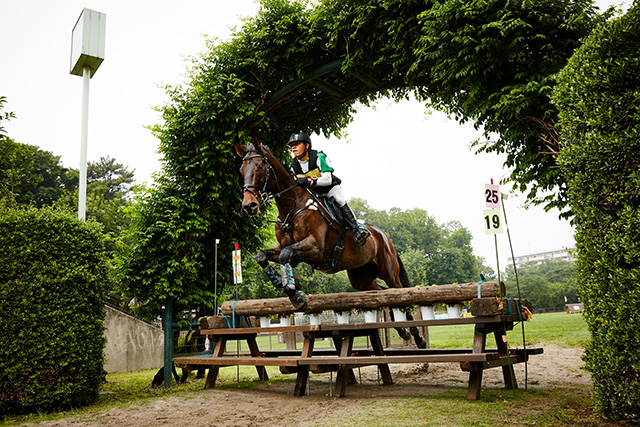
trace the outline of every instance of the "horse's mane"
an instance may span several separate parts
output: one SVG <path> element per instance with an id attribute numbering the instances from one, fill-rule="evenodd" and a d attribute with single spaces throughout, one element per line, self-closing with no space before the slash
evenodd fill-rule
<path id="1" fill-rule="evenodd" d="M 288 167 L 286 163 L 279 160 L 278 158 L 273 152 L 270 148 L 270 147 L 265 144 L 260 143 L 262 150 L 270 155 L 288 172 Z M 250 143 L 245 146 L 247 154 L 248 153 L 256 153 L 261 154 L 260 150 L 255 146 L 253 142 Z"/>
<path id="2" fill-rule="evenodd" d="M 257 149 L 253 142 L 252 142 L 246 145 L 246 151 L 249 153 L 260 153 L 260 150 Z M 271 155 L 275 157 L 276 157 L 272 150 L 267 145 L 263 144 L 261 144 L 262 149 Z"/>

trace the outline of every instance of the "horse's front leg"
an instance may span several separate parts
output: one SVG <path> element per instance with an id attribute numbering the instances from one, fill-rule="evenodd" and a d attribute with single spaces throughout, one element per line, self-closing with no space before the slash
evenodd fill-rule
<path id="1" fill-rule="evenodd" d="M 277 288 L 281 288 L 283 285 L 281 278 L 281 276 L 271 264 L 269 264 L 269 261 L 275 262 L 279 262 L 279 258 L 281 251 L 280 245 L 277 247 L 273 248 L 259 251 L 256 256 L 256 260 L 258 264 L 262 267 L 263 271 L 268 278 L 271 283 Z"/>
<path id="2" fill-rule="evenodd" d="M 283 289 L 296 309 L 301 310 L 305 310 L 307 306 L 307 298 L 304 292 L 296 288 L 296 283 L 292 271 L 292 263 L 295 265 L 302 261 L 309 262 L 317 261 L 321 253 L 316 243 L 316 239 L 311 236 L 284 248 L 280 251 L 279 262 L 281 264 L 282 282 Z"/>

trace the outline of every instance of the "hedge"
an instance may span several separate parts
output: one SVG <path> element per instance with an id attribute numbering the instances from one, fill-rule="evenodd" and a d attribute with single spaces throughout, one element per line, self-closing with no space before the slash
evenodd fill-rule
<path id="1" fill-rule="evenodd" d="M 575 216 L 576 244 L 578 253 L 577 270 L 580 292 L 585 308 L 585 318 L 593 338 L 585 351 L 586 368 L 591 372 L 598 409 L 610 419 L 632 419 L 640 416 L 640 282 L 640 5 L 637 1 L 627 14 L 609 22 L 595 31 L 574 55 L 558 77 L 559 84 L 553 97 L 560 110 L 560 130 L 565 144 L 559 161 L 568 181 L 571 208 Z"/>
<path id="2" fill-rule="evenodd" d="M 0 416 L 7 413 L 46 412 L 88 404 L 97 398 L 103 374 L 105 340 L 103 323 L 107 266 L 102 232 L 97 224 L 82 222 L 67 213 L 57 212 L 51 209 L 8 209 L 0 208 Z"/>

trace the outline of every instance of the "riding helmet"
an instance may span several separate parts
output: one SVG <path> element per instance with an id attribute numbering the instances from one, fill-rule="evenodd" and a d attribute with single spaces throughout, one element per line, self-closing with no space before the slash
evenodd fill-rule
<path id="1" fill-rule="evenodd" d="M 297 133 L 293 133 L 290 137 L 288 142 L 288 146 L 295 142 L 299 142 L 300 141 L 309 144 L 309 148 L 311 148 L 311 140 L 309 136 L 303 132 L 299 132 Z"/>

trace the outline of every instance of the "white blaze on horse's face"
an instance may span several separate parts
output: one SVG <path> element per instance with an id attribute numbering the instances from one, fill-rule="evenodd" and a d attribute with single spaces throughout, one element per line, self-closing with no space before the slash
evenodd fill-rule
<path id="1" fill-rule="evenodd" d="M 243 199 L 242 208 L 245 213 L 251 216 L 257 216 L 260 212 L 261 205 L 263 202 L 263 194 L 266 189 L 266 173 L 268 166 L 263 155 L 252 153 L 248 153 L 243 162 L 240 171 L 244 181 Z"/>

